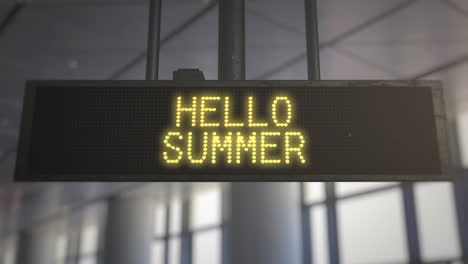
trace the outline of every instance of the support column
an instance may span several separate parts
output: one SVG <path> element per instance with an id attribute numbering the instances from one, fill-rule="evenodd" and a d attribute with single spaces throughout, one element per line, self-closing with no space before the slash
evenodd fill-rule
<path id="1" fill-rule="evenodd" d="M 18 239 L 15 252 L 15 263 L 18 264 L 31 264 L 33 263 L 31 259 L 31 257 L 34 251 L 33 249 L 32 234 L 29 230 L 23 230 L 19 232 L 17 239 Z"/>
<path id="2" fill-rule="evenodd" d="M 231 185 L 229 198 L 227 202 L 229 237 L 228 249 L 229 263 L 258 264 L 269 264 L 302 263 L 300 192 L 300 187 L 299 183 L 286 182 L 282 183 L 248 183 L 236 182 Z"/>
<path id="3" fill-rule="evenodd" d="M 219 21 L 218 36 L 219 40 L 218 51 L 218 80 L 245 80 L 245 4 L 244 0 L 219 0 Z"/>
<path id="4" fill-rule="evenodd" d="M 318 81 L 321 77 L 320 68 L 320 49 L 319 45 L 318 22 L 317 0 L 305 0 L 305 11 L 306 33 L 307 64 L 308 70 L 308 80 Z M 326 197 L 328 238 L 329 257 L 330 263 L 335 264 L 340 263 L 338 236 L 337 211 L 336 206 L 335 182 L 327 182 L 324 184 Z M 309 236 L 311 235 L 309 228 L 309 232 L 304 234 L 304 247 L 311 247 Z M 311 223 L 303 222 L 303 226 L 308 225 Z M 310 220 L 310 218 L 305 217 L 306 220 Z M 305 227 L 304 230 L 308 230 Z"/>
<path id="5" fill-rule="evenodd" d="M 149 14 L 148 33 L 147 55 L 146 78 L 148 80 L 158 80 L 159 76 L 159 63 L 160 41 L 160 35 L 161 13 L 161 4 L 162 0 L 150 0 Z"/>
<path id="6" fill-rule="evenodd" d="M 130 197 L 114 197 L 109 200 L 106 229 L 104 241 L 103 256 L 103 264 L 126 264 L 130 263 L 149 264 L 151 259 L 151 248 L 153 236 L 153 229 L 154 203 L 150 196 L 144 195 L 140 197 L 135 195 Z"/>
<path id="7" fill-rule="evenodd" d="M 226 222 L 223 234 L 223 263 L 235 264 L 239 263 L 246 264 L 269 264 L 302 263 L 301 232 L 301 216 L 300 185 L 296 183 L 275 183 L 233 182 L 230 187 L 230 191 L 225 193 L 224 210 Z M 219 33 L 218 76 L 219 80 L 245 80 L 245 5 L 244 0 L 219 0 Z"/>
<path id="8" fill-rule="evenodd" d="M 320 80 L 320 70 L 319 49 L 318 26 L 317 0 L 305 0 L 305 11 L 306 33 L 306 44 L 307 56 L 308 76 L 308 80 Z"/>
<path id="9" fill-rule="evenodd" d="M 54 236 L 52 233 L 52 227 L 44 227 L 45 229 L 40 228 L 39 226 L 38 230 L 34 230 L 28 229 L 20 231 L 17 238 L 16 250 L 15 263 L 20 264 L 47 264 L 53 262 L 53 255 L 55 247 L 55 243 Z"/>

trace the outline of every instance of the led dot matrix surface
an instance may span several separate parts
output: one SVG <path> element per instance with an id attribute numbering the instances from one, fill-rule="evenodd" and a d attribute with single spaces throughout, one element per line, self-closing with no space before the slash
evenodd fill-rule
<path id="1" fill-rule="evenodd" d="M 32 81 L 26 87 L 23 116 L 15 176 L 17 180 L 124 181 L 176 181 L 180 180 L 195 181 L 202 180 L 217 181 L 250 180 L 254 181 L 311 180 L 328 181 L 347 180 L 424 180 L 449 179 L 443 172 L 446 160 L 444 152 L 444 116 L 438 84 L 433 82 L 321 81 L 199 81 L 193 82 L 157 81 Z"/>
<path id="2" fill-rule="evenodd" d="M 244 120 L 244 122 L 230 123 L 231 117 L 235 111 L 233 101 L 230 96 L 209 96 L 202 93 L 195 96 L 184 96 L 192 100 L 191 105 L 184 105 L 182 101 L 188 101 L 182 96 L 177 96 L 174 105 L 175 128 L 169 128 L 164 137 L 164 147 L 162 151 L 164 164 L 176 167 L 184 164 L 195 165 L 215 166 L 220 164 L 238 166 L 248 163 L 259 167 L 274 164 L 293 164 L 295 156 L 298 165 L 303 165 L 307 163 L 305 156 L 306 137 L 300 128 L 294 127 L 291 123 L 293 119 L 293 101 L 290 96 L 272 96 L 267 101 L 268 111 L 261 111 L 270 115 L 262 118 L 270 122 L 253 122 L 259 118 L 254 115 L 258 112 L 255 96 L 246 96 L 244 104 L 238 106 L 247 106 L 246 111 L 239 111 L 248 114 L 244 118 L 237 116 L 236 120 Z M 250 156 L 249 161 L 241 158 L 242 151 Z M 194 145 L 198 145 L 198 158 L 194 158 L 193 152 L 197 152 Z M 182 125 L 182 119 L 187 119 L 186 126 Z M 295 145 L 293 137 L 297 138 Z M 247 144 L 244 138 L 248 138 Z M 207 115 L 210 111 L 212 116 Z"/>

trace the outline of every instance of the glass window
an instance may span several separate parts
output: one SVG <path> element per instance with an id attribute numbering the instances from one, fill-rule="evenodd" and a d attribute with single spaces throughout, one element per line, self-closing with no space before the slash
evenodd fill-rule
<path id="1" fill-rule="evenodd" d="M 220 188 L 215 188 L 204 191 L 201 191 L 196 193 L 192 198 L 191 223 L 191 229 L 203 228 L 208 226 L 219 225 L 221 221 L 221 192 Z"/>
<path id="2" fill-rule="evenodd" d="M 318 202 L 325 200 L 325 188 L 324 183 L 320 182 L 307 182 L 305 183 L 304 184 L 304 202 L 307 204 Z"/>
<path id="3" fill-rule="evenodd" d="M 219 228 L 209 230 L 195 233 L 193 237 L 193 264 L 221 264 L 221 229 Z"/>
<path id="4" fill-rule="evenodd" d="M 404 216 L 401 188 L 393 189 L 363 196 L 341 200 L 337 202 L 339 245 L 341 257 L 344 263 L 406 263 L 408 258 Z"/>
<path id="5" fill-rule="evenodd" d="M 460 113 L 458 116 L 457 124 L 458 136 L 458 141 L 460 149 L 461 161 L 463 167 L 468 168 L 468 111 L 467 111 Z"/>
<path id="6" fill-rule="evenodd" d="M 178 234 L 181 232 L 182 224 L 182 201 L 179 199 L 175 199 L 171 201 L 170 206 L 170 216 L 169 233 L 172 235 Z"/>
<path id="7" fill-rule="evenodd" d="M 94 224 L 88 224 L 83 226 L 80 233 L 79 254 L 79 259 L 78 264 L 96 264 L 97 260 L 99 231 L 98 226 Z"/>
<path id="8" fill-rule="evenodd" d="M 164 262 L 164 241 L 162 240 L 157 240 L 153 242 L 152 246 L 151 259 L 151 263 L 154 264 L 163 264 Z"/>
<path id="9" fill-rule="evenodd" d="M 326 212 L 326 205 L 318 205 L 320 206 L 315 206 L 310 209 L 311 218 L 310 216 L 311 235 L 312 255 L 313 263 L 329 263 L 328 238 L 328 234 Z"/>
<path id="10" fill-rule="evenodd" d="M 168 260 L 169 264 L 180 264 L 181 256 L 181 241 L 180 237 L 173 237 L 169 239 L 169 245 Z"/>
<path id="11" fill-rule="evenodd" d="M 336 195 L 337 197 L 341 197 L 347 195 L 353 194 L 378 188 L 392 185 L 396 185 L 399 183 L 395 182 L 337 182 L 335 186 L 336 186 Z"/>
<path id="12" fill-rule="evenodd" d="M 165 232 L 166 226 L 166 206 L 162 203 L 161 203 L 156 206 L 155 210 L 154 223 L 154 235 L 158 237 L 164 236 L 166 231 Z"/>
<path id="13" fill-rule="evenodd" d="M 192 196 L 191 203 L 192 204 L 191 209 L 190 228 L 193 233 L 192 254 L 194 264 L 217 264 L 221 263 L 221 242 L 222 202 L 222 191 L 221 186 L 218 185 L 196 191 Z"/>
<path id="14" fill-rule="evenodd" d="M 155 205 L 154 226 L 154 235 L 155 237 L 152 246 L 152 264 L 163 264 L 165 257 L 165 247 L 168 246 L 168 258 L 169 264 L 180 264 L 181 244 L 180 236 L 182 228 L 182 201 L 179 199 L 173 199 L 168 203 L 170 208 L 169 217 L 169 223 L 167 223 L 166 215 L 167 203 L 161 202 Z M 169 237 L 165 236 L 167 224 L 169 229 Z"/>
<path id="15" fill-rule="evenodd" d="M 154 240 L 152 246 L 152 264 L 163 264 L 167 247 L 167 256 L 168 264 L 180 264 L 181 260 L 182 244 L 183 239 L 188 238 L 188 235 L 192 234 L 192 247 L 191 262 L 195 264 L 198 263 L 220 263 L 221 249 L 221 206 L 222 194 L 220 186 L 209 185 L 195 191 L 190 198 L 190 208 L 183 207 L 184 201 L 179 197 L 173 199 L 169 202 L 161 202 L 156 204 L 154 216 Z M 189 223 L 183 223 L 182 220 L 186 213 L 190 213 L 189 218 Z M 169 206 L 169 223 L 166 222 L 167 206 Z M 169 235 L 164 235 L 166 227 L 169 229 Z M 186 232 L 182 233 L 188 227 L 191 233 Z M 186 224 L 189 226 L 181 226 Z"/>
<path id="16" fill-rule="evenodd" d="M 96 261 L 96 257 L 94 256 L 87 256 L 80 258 L 79 263 L 80 264 L 94 264 L 98 263 Z"/>
<path id="17" fill-rule="evenodd" d="M 421 248 L 421 252 L 423 260 L 428 261 L 451 258 L 457 258 L 461 256 L 461 251 L 459 241 L 455 208 L 454 204 L 454 200 L 451 183 L 420 183 L 415 186 L 416 209 L 418 224 L 418 230 L 420 238 Z"/>
<path id="18" fill-rule="evenodd" d="M 66 263 L 67 251 L 67 237 L 63 234 L 59 234 L 56 239 L 55 254 L 55 263 L 58 264 L 64 264 Z"/>
<path id="19" fill-rule="evenodd" d="M 2 259 L 4 264 L 15 264 L 16 260 L 16 238 L 14 237 L 10 237 L 4 241 L 3 250 L 3 254 Z"/>
<path id="20" fill-rule="evenodd" d="M 96 225 L 86 225 L 82 230 L 80 240 L 80 255 L 91 255 L 96 253 L 97 252 L 98 244 L 98 229 Z"/>

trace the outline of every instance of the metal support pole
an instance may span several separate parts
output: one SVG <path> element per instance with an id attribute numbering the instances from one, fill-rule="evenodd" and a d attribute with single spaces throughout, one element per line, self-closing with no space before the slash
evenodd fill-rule
<path id="1" fill-rule="evenodd" d="M 301 264 L 303 258 L 301 240 L 301 219 L 299 182 L 232 182 L 231 187 L 228 209 L 229 220 L 228 225 L 228 254 L 229 264 L 281 264 L 290 263 Z"/>
<path id="2" fill-rule="evenodd" d="M 245 80 L 245 0 L 219 0 L 219 30 L 218 34 L 219 39 L 218 52 L 218 80 Z"/>
<path id="3" fill-rule="evenodd" d="M 170 227 L 171 223 L 170 222 L 171 209 L 170 202 L 171 204 L 170 196 L 168 193 L 166 196 L 165 217 L 164 221 L 165 221 L 164 241 L 164 251 L 163 264 L 169 264 L 169 237 Z"/>
<path id="4" fill-rule="evenodd" d="M 306 33 L 306 46 L 307 54 L 308 76 L 308 80 L 320 80 L 320 73 L 319 50 L 318 29 L 317 6 L 317 0 L 305 0 L 305 11 Z"/>
<path id="5" fill-rule="evenodd" d="M 304 201 L 305 193 L 305 187 L 304 183 L 300 183 L 300 189 L 301 211 L 301 218 L 302 238 L 303 264 L 313 264 L 314 255 L 315 253 L 313 249 L 313 244 L 311 236 L 312 235 L 311 226 L 311 218 L 310 207 L 306 205 Z"/>
<path id="6" fill-rule="evenodd" d="M 162 0 L 150 0 L 149 14 L 148 35 L 147 53 L 147 57 L 146 80 L 158 80 L 159 66 L 159 60 L 160 38 L 161 10 L 161 4 Z"/>
<path id="7" fill-rule="evenodd" d="M 336 197 L 335 182 L 326 182 L 325 185 L 325 191 L 327 202 L 326 201 L 327 213 L 328 239 L 329 253 L 329 262 L 332 264 L 339 264 L 340 262 L 339 246 L 338 239 L 337 213 L 336 204 Z"/>
<path id="8" fill-rule="evenodd" d="M 222 244 L 221 253 L 221 264 L 231 264 L 230 254 L 229 256 L 230 251 L 230 247 L 231 243 L 229 234 L 230 234 L 230 217 L 231 210 L 230 212 L 231 207 L 230 205 L 231 199 L 230 194 L 231 196 L 231 186 L 226 184 L 222 184 L 221 214 L 222 218 L 222 236 L 221 234 L 222 239 L 221 246 Z"/>
<path id="9" fill-rule="evenodd" d="M 229 245 L 223 248 L 223 260 L 228 260 L 229 263 L 262 264 L 299 263 L 302 256 L 300 241 L 300 228 L 299 187 L 297 183 L 243 183 L 233 182 L 224 208 L 229 220 L 223 231 L 223 241 Z M 219 34 L 218 79 L 223 80 L 245 80 L 245 12 L 244 0 L 219 0 Z"/>
<path id="10" fill-rule="evenodd" d="M 413 182 L 404 182 L 401 186 L 402 188 L 405 217 L 409 255 L 409 263 L 421 263 L 421 257 L 420 244 L 418 234 L 416 210 L 415 198 L 414 193 L 414 186 Z"/>
<path id="11" fill-rule="evenodd" d="M 182 202 L 182 227 L 181 232 L 182 230 L 181 237 L 181 264 L 192 264 L 192 246 L 193 234 L 190 228 L 190 215 L 191 201 L 190 196 L 186 196 L 188 197 L 183 197 Z M 189 185 L 184 191 L 184 193 L 193 193 Z"/>
<path id="12" fill-rule="evenodd" d="M 320 80 L 320 70 L 319 47 L 318 29 L 317 0 L 304 0 L 305 8 L 306 36 L 307 63 L 308 71 L 308 80 Z M 327 182 L 325 185 L 325 190 L 327 202 L 327 217 L 329 249 L 329 257 L 330 263 L 335 264 L 341 263 L 340 262 L 338 243 L 338 236 L 337 217 L 336 206 L 335 187 L 335 183 L 331 182 Z M 309 240 L 305 239 L 306 243 Z M 309 223 L 303 223 L 304 225 Z"/>
<path id="13" fill-rule="evenodd" d="M 148 263 L 151 258 L 151 246 L 153 239 L 153 211 L 154 201 L 151 197 L 143 195 L 141 196 L 129 196 L 123 197 L 116 195 L 109 198 L 107 214 L 105 235 L 103 239 L 102 264 L 117 264 L 140 263 Z"/>

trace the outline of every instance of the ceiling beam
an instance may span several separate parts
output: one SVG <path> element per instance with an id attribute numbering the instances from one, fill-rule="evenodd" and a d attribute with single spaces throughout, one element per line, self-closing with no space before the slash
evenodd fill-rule
<path id="1" fill-rule="evenodd" d="M 357 54 L 356 54 L 349 50 L 347 50 L 343 48 L 338 45 L 334 45 L 336 46 L 330 47 L 334 51 L 343 55 L 349 58 L 359 62 L 362 64 L 379 71 L 389 76 L 394 79 L 397 79 L 401 77 L 399 75 L 382 65 L 366 58 Z"/>
<path id="2" fill-rule="evenodd" d="M 36 9 L 45 8 L 59 8 L 80 7 L 97 7 L 120 6 L 126 6 L 145 5 L 149 4 L 147 0 L 117 0 L 103 1 L 87 0 L 69 1 L 58 0 L 54 1 L 40 1 L 32 2 L 28 4 L 28 8 L 38 8 Z"/>
<path id="3" fill-rule="evenodd" d="M 255 9 L 248 7 L 245 8 L 247 14 L 249 14 L 252 16 L 262 20 L 272 25 L 282 29 L 288 32 L 289 33 L 293 33 L 299 36 L 305 36 L 306 32 L 302 30 L 290 25 L 283 22 L 279 21 L 275 18 L 269 16 Z"/>
<path id="4" fill-rule="evenodd" d="M 202 9 L 189 18 L 172 31 L 166 36 L 161 40 L 160 44 L 161 48 L 165 44 L 190 27 L 194 23 L 208 13 L 217 6 L 218 1 L 214 0 L 209 3 L 205 5 Z M 117 79 L 134 67 L 140 63 L 145 59 L 147 54 L 146 49 L 133 58 L 126 64 L 110 75 L 109 79 L 114 80 L 112 79 Z"/>
<path id="5" fill-rule="evenodd" d="M 393 7 L 367 20 L 362 23 L 358 24 L 346 31 L 336 36 L 330 40 L 320 43 L 319 48 L 321 49 L 333 46 L 354 35 L 360 32 L 397 13 L 407 8 L 420 0 L 406 0 L 399 3 Z M 289 59 L 282 64 L 271 69 L 259 75 L 258 77 L 254 78 L 259 80 L 268 78 L 306 59 L 307 54 L 305 51 Z"/>
<path id="6" fill-rule="evenodd" d="M 441 3 L 447 6 L 453 10 L 460 14 L 466 18 L 468 18 L 468 11 L 464 9 L 457 4 L 450 0 L 440 0 Z"/>
<path id="7" fill-rule="evenodd" d="M 407 79 L 421 79 L 429 76 L 433 74 L 449 70 L 458 66 L 464 64 L 468 62 L 468 54 L 465 54 L 458 58 L 444 63 L 433 67 L 429 69 L 414 75 Z"/>
<path id="8" fill-rule="evenodd" d="M 8 27 L 14 20 L 18 15 L 25 5 L 21 3 L 15 3 L 10 9 L 5 17 L 1 22 L 0 20 L 0 36 L 2 36 Z"/>

